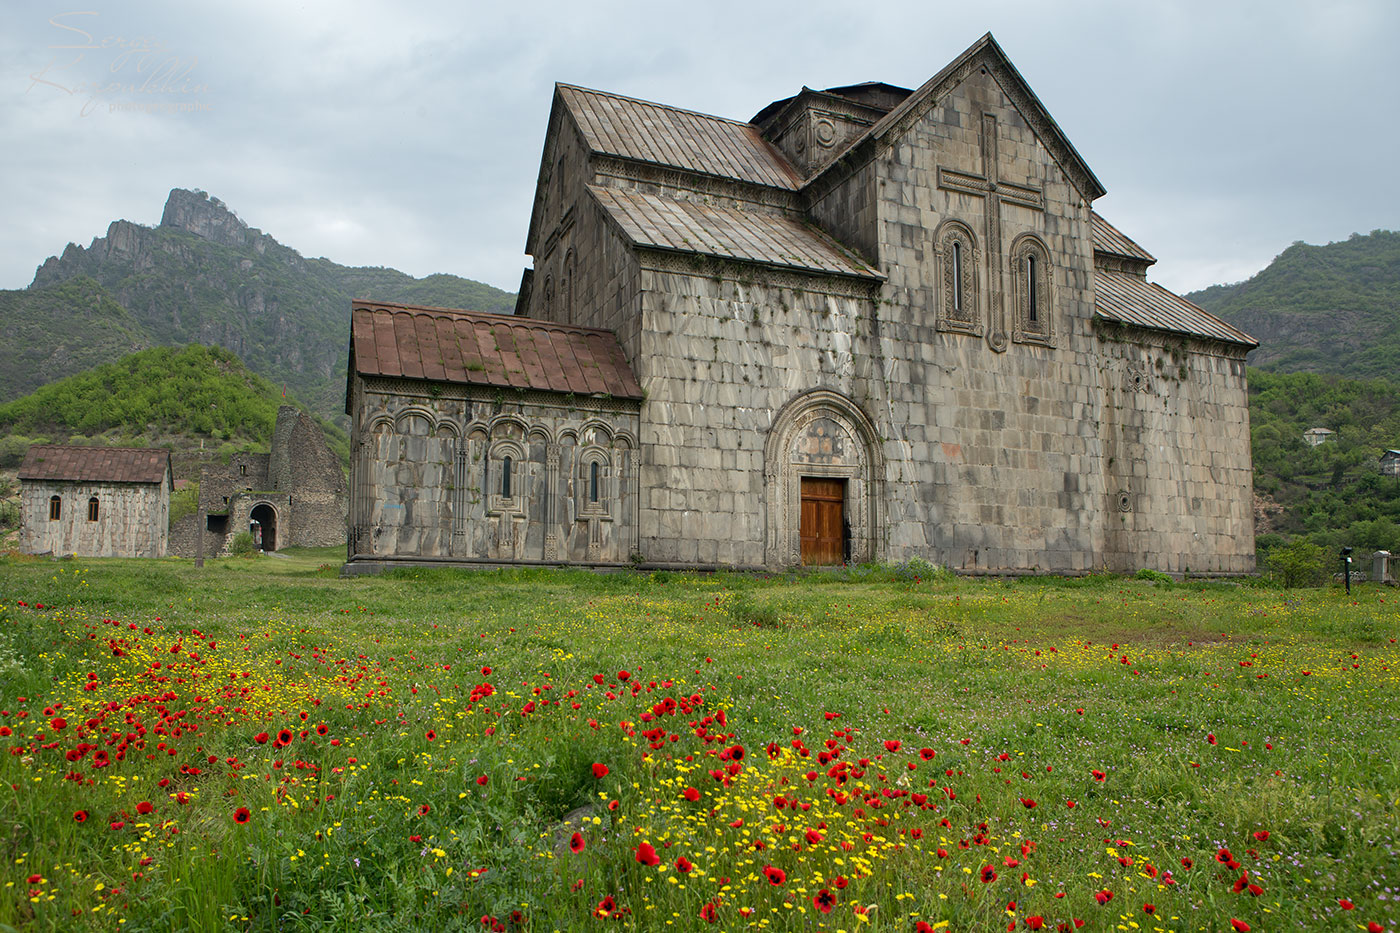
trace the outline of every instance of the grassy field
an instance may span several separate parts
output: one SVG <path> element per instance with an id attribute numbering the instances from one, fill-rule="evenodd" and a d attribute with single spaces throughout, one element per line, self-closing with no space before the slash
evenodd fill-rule
<path id="1" fill-rule="evenodd" d="M 1290 591 L 1206 583 L 1163 584 L 1107 577 L 972 582 L 881 567 L 781 577 L 426 571 L 341 580 L 336 549 L 275 558 L 190 562 L 0 558 L 0 813 L 0 930 L 479 930 L 626 929 L 893 930 L 1400 930 L 1400 722 L 1400 593 L 1373 587 Z"/>

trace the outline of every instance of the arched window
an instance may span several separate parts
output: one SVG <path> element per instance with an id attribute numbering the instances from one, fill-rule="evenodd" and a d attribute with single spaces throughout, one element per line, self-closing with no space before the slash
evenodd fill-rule
<path id="1" fill-rule="evenodd" d="M 980 322 L 977 298 L 977 251 L 975 238 L 970 228 L 957 220 L 948 220 L 941 225 L 936 235 L 935 249 L 940 267 L 938 294 L 937 326 L 941 330 L 950 330 L 974 334 L 980 333 Z"/>
<path id="2" fill-rule="evenodd" d="M 600 467 L 599 462 L 595 460 L 591 463 L 590 468 L 589 502 L 596 503 L 599 501 L 599 475 Z"/>
<path id="3" fill-rule="evenodd" d="M 503 499 L 510 499 L 512 495 L 511 491 L 513 458 L 507 455 L 502 461 L 500 494 Z"/>
<path id="4" fill-rule="evenodd" d="M 1052 272 L 1048 251 L 1042 242 L 1032 234 L 1024 234 L 1013 243 L 1011 253 L 1015 326 L 1013 339 L 1022 342 L 1051 345 L 1053 336 L 1052 318 L 1054 301 Z"/>
<path id="5" fill-rule="evenodd" d="M 57 495 L 53 495 L 49 501 L 49 519 L 52 521 L 61 519 L 61 498 Z"/>
<path id="6" fill-rule="evenodd" d="M 88 501 L 88 513 L 87 520 L 90 522 L 97 522 L 99 515 L 99 499 L 95 496 L 91 496 Z"/>

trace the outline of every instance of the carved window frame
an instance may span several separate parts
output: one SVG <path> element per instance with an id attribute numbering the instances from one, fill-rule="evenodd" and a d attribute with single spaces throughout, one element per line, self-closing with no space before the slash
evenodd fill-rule
<path id="1" fill-rule="evenodd" d="M 526 509 L 527 487 L 529 476 L 529 465 L 523 445 L 516 440 L 497 440 L 490 446 L 487 458 L 485 484 L 488 516 L 524 517 Z M 506 458 L 511 459 L 510 496 L 504 495 L 502 489 L 503 471 Z"/>
<path id="2" fill-rule="evenodd" d="M 619 498 L 616 482 L 616 476 L 609 453 L 604 447 L 586 446 L 576 455 L 575 506 L 576 521 L 595 519 L 613 522 L 613 505 Z M 593 501 L 591 497 L 592 466 L 598 465 L 598 501 Z"/>
<path id="3" fill-rule="evenodd" d="M 1026 233 L 1014 240 L 1010 252 L 1014 322 L 1012 341 L 1054 347 L 1054 319 L 1056 303 L 1054 292 L 1054 273 L 1048 249 L 1036 234 Z M 1030 320 L 1033 300 L 1036 313 L 1035 320 Z"/>
<path id="4" fill-rule="evenodd" d="M 935 248 L 938 265 L 937 279 L 939 291 L 937 329 L 980 336 L 983 331 L 981 310 L 979 306 L 978 273 L 982 256 L 973 231 L 963 222 L 950 219 L 943 222 L 935 233 Z"/>

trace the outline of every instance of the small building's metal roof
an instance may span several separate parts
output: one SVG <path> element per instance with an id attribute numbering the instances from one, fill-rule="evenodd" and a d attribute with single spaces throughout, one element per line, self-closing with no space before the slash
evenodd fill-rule
<path id="1" fill-rule="evenodd" d="M 53 445 L 36 445 L 29 448 L 18 474 L 20 480 L 149 484 L 171 483 L 170 450 L 163 448 L 125 448 Z"/>
<path id="2" fill-rule="evenodd" d="M 359 375 L 387 376 L 486 386 L 639 399 L 644 395 L 612 331 L 558 324 L 509 315 L 358 300 L 352 303 L 351 364 Z"/>
<path id="3" fill-rule="evenodd" d="M 1155 258 L 1137 243 L 1109 223 L 1096 211 L 1091 211 L 1092 219 L 1092 231 L 1094 246 L 1096 251 L 1143 261 L 1149 264 L 1156 263 Z"/>
<path id="4" fill-rule="evenodd" d="M 1257 341 L 1196 305 L 1139 275 L 1095 269 L 1096 314 L 1107 320 L 1251 347 L 1259 346 Z"/>
<path id="5" fill-rule="evenodd" d="M 668 250 L 785 267 L 822 274 L 834 274 L 878 280 L 884 278 L 819 229 L 786 216 L 663 197 L 626 189 L 589 186 L 589 191 L 634 246 Z"/>
<path id="6" fill-rule="evenodd" d="M 697 173 L 788 190 L 797 190 L 801 177 L 776 148 L 762 138 L 757 128 L 749 124 L 561 83 L 556 91 L 573 116 L 592 151 Z"/>

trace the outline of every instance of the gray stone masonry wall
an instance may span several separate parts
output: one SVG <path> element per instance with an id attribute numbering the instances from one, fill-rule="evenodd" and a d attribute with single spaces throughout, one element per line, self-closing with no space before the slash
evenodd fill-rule
<path id="1" fill-rule="evenodd" d="M 21 552 L 34 554 L 48 553 L 86 557 L 162 557 L 166 555 L 169 508 L 169 479 L 159 485 L 139 484 L 21 481 Z M 61 497 L 60 519 L 49 519 L 50 499 L 54 494 Z M 88 521 L 90 497 L 98 499 L 98 521 Z"/>
<path id="2" fill-rule="evenodd" d="M 626 563 L 638 548 L 637 412 L 635 403 L 541 392 L 500 392 L 462 386 L 356 376 L 352 392 L 352 457 L 348 553 L 351 560 L 383 557 L 600 563 Z M 505 460 L 510 457 L 509 482 L 505 479 Z M 592 466 L 598 464 L 596 487 Z"/>
<path id="3" fill-rule="evenodd" d="M 1123 328 L 1101 328 L 1099 386 L 1103 396 L 1102 425 L 1108 493 L 1104 563 L 1115 570 L 1149 567 L 1170 573 L 1251 573 L 1255 568 L 1252 469 L 1243 348 L 1229 354 L 1208 344 Z"/>
<path id="4" fill-rule="evenodd" d="M 291 531 L 285 538 L 279 536 L 279 546 L 317 547 L 339 545 L 345 538 L 348 495 L 346 480 L 339 461 L 326 445 L 324 434 L 310 416 L 291 406 L 282 406 L 278 413 L 268 471 L 272 489 L 289 495 Z"/>

